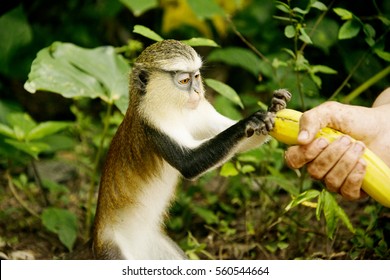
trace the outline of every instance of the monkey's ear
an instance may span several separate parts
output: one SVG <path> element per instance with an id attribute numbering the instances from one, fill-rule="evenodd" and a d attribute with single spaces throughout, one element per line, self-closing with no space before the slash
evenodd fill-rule
<path id="1" fill-rule="evenodd" d="M 134 68 L 133 71 L 133 82 L 135 87 L 139 89 L 142 93 L 145 93 L 146 91 L 146 86 L 148 82 L 149 78 L 149 74 L 148 73 L 145 69 L 139 68 Z"/>

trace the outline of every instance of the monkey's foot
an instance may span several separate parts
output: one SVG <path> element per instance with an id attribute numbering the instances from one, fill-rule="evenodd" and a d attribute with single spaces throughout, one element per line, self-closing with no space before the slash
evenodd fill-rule
<path id="1" fill-rule="evenodd" d="M 268 112 L 275 113 L 285 108 L 286 108 L 288 100 L 289 101 L 290 101 L 292 96 L 290 92 L 285 89 L 278 89 L 273 92 L 273 97 L 271 101 L 271 104 L 268 109 Z"/>

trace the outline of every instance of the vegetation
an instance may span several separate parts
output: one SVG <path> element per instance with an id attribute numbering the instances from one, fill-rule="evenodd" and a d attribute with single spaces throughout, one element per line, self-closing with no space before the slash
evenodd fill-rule
<path id="1" fill-rule="evenodd" d="M 390 5 L 389 1 L 273 0 L 160 0 L 78 0 L 58 1 L 38 0 L 34 1 L 14 1 L 13 7 L 2 7 L 0 21 L 0 253 L 11 258 L 32 257 L 42 259 L 60 258 L 69 251 L 77 251 L 89 237 L 93 219 L 101 167 L 110 141 L 127 107 L 128 74 L 134 60 L 144 47 L 163 38 L 182 40 L 195 47 L 205 60 L 204 76 L 209 98 L 221 113 L 234 118 L 240 118 L 268 104 L 273 90 L 287 87 L 294 95 L 289 107 L 303 111 L 330 99 L 369 107 L 382 89 L 389 85 L 390 61 L 389 41 L 390 21 Z M 191 258 L 214 259 L 388 259 L 390 255 L 390 211 L 369 198 L 358 202 L 345 202 L 338 196 L 325 191 L 322 184 L 311 179 L 304 170 L 295 173 L 284 165 L 283 155 L 285 146 L 272 139 L 267 145 L 241 155 L 195 182 L 183 181 L 178 188 L 176 200 L 172 206 L 167 229 Z"/>

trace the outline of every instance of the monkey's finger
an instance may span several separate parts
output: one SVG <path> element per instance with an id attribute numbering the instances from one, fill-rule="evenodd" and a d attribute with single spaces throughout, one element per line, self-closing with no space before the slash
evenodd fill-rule
<path id="1" fill-rule="evenodd" d="M 284 99 L 287 102 L 291 100 L 292 95 L 288 90 L 284 89 L 278 89 L 273 92 L 273 96 L 276 98 L 280 99 Z"/>
<path id="2" fill-rule="evenodd" d="M 274 90 L 273 96 L 270 107 L 268 109 L 269 112 L 275 112 L 275 113 L 287 107 L 287 103 L 291 98 L 291 93 L 284 89 L 280 89 L 275 91 Z"/>
<path id="3" fill-rule="evenodd" d="M 318 138 L 307 145 L 301 145 L 293 146 L 289 147 L 285 153 L 285 158 L 287 165 L 294 169 L 300 168 L 314 159 L 329 145 L 328 141 L 324 138 Z"/>
<path id="4" fill-rule="evenodd" d="M 267 112 L 266 117 L 265 116 L 264 121 L 266 132 L 267 133 L 273 130 L 274 127 L 276 114 L 273 112 Z"/>

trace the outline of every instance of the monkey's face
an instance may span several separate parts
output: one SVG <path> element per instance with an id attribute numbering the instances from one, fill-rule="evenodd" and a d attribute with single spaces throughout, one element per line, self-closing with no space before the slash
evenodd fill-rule
<path id="1" fill-rule="evenodd" d="M 196 109 L 201 99 L 204 95 L 204 92 L 201 77 L 199 70 L 193 72 L 181 72 L 181 71 L 173 73 L 172 77 L 174 85 L 178 88 L 178 90 L 183 92 L 188 98 L 185 106 L 190 109 Z"/>

